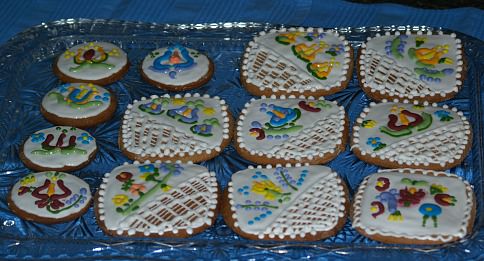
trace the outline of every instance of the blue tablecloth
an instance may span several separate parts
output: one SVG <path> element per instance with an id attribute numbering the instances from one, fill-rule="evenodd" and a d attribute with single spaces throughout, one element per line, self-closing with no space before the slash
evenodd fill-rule
<path id="1" fill-rule="evenodd" d="M 51 0 L 2 0 L 0 4 L 0 44 L 5 42 L 15 34 L 40 23 L 66 18 L 99 18 L 164 23 L 190 23 L 246 21 L 263 22 L 310 26 L 327 27 L 389 25 L 419 25 L 438 26 L 462 32 L 480 39 L 484 39 L 484 11 L 476 8 L 462 8 L 442 10 L 419 9 L 393 4 L 360 4 L 344 1 L 322 1 L 300 0 L 283 1 L 273 0 L 248 0 L 244 1 L 212 0 L 141 0 L 137 1 L 117 0 L 106 1 L 92 0 L 65 1 Z"/>

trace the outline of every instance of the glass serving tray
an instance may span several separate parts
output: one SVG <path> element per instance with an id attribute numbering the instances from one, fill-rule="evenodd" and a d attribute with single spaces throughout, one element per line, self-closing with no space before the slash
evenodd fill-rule
<path id="1" fill-rule="evenodd" d="M 472 123 L 474 134 L 472 150 L 462 165 L 450 170 L 471 183 L 477 196 L 478 207 L 476 222 L 471 235 L 460 242 L 441 246 L 416 246 L 383 244 L 367 239 L 355 232 L 349 220 L 343 229 L 335 236 L 322 241 L 297 243 L 254 241 L 241 238 L 231 231 L 220 216 L 215 226 L 200 234 L 188 239 L 151 239 L 114 238 L 104 235 L 97 225 L 92 207 L 83 217 L 67 223 L 55 225 L 46 225 L 23 221 L 9 211 L 6 200 L 9 189 L 16 181 L 30 172 L 20 161 L 18 155 L 19 145 L 33 132 L 51 126 L 40 114 L 39 105 L 44 94 L 60 83 L 53 73 L 51 66 L 54 59 L 69 47 L 82 42 L 97 40 L 114 42 L 128 53 L 131 66 L 128 74 L 119 81 L 106 87 L 117 95 L 119 104 L 114 118 L 108 122 L 87 130 L 98 140 L 99 151 L 93 162 L 85 168 L 74 173 L 89 183 L 94 193 L 98 187 L 104 174 L 128 159 L 118 150 L 117 139 L 121 118 L 128 104 L 142 96 L 159 95 L 166 93 L 142 81 L 139 72 L 139 63 L 149 51 L 169 44 L 180 43 L 207 53 L 215 62 L 215 73 L 213 79 L 203 87 L 189 92 L 206 93 L 219 96 L 228 102 L 231 113 L 237 118 L 245 103 L 252 97 L 241 85 L 239 79 L 240 58 L 247 44 L 258 31 L 284 26 L 252 23 L 229 23 L 164 25 L 104 20 L 68 19 L 39 25 L 17 35 L 0 48 L 0 258 L 66 259 L 71 258 L 141 258 L 192 259 L 196 258 L 217 259 L 239 258 L 244 259 L 319 258 L 386 258 L 393 257 L 434 258 L 439 257 L 467 259 L 484 257 L 484 232 L 481 228 L 483 155 L 482 123 L 483 109 L 484 47 L 481 41 L 463 34 L 456 33 L 462 40 L 468 65 L 467 76 L 462 91 L 453 99 L 444 103 L 456 107 L 465 113 Z M 378 170 L 376 166 L 367 164 L 357 159 L 348 148 L 328 165 L 340 174 L 347 183 L 352 194 L 364 177 Z M 251 163 L 242 159 L 230 145 L 217 157 L 201 164 L 216 172 L 219 183 L 225 188 L 232 173 L 248 167 Z M 359 88 L 355 72 L 347 89 L 327 97 L 344 106 L 352 123 L 370 101 Z M 423 26 L 379 26 L 375 27 L 343 28 L 334 29 L 346 36 L 356 51 L 366 38 L 379 32 L 401 30 L 439 30 Z"/>

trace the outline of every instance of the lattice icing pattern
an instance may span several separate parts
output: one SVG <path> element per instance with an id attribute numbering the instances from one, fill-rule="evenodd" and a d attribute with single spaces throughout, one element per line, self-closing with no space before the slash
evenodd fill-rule
<path id="1" fill-rule="evenodd" d="M 321 166 L 278 167 L 248 169 L 234 174 L 228 188 L 229 194 L 230 207 L 235 221 L 234 226 L 238 227 L 245 233 L 257 236 L 261 239 L 265 237 L 284 239 L 293 239 L 297 236 L 303 238 L 307 235 L 315 235 L 320 232 L 325 232 L 334 229 L 339 220 L 344 217 L 346 196 L 341 181 L 336 173 L 327 167 Z"/>
<path id="2" fill-rule="evenodd" d="M 378 35 L 373 38 L 368 38 L 367 43 L 363 44 L 359 61 L 359 72 L 365 91 L 378 94 L 386 98 L 395 97 L 421 100 L 432 96 L 432 101 L 440 101 L 450 94 L 458 92 L 462 82 L 463 61 L 460 41 L 455 34 L 447 35 L 440 33 L 434 36 L 430 30 L 427 35 L 423 35 L 421 31 L 416 34 L 409 33 L 400 35 L 397 31 L 394 36 L 388 32 L 384 35 Z"/>
<path id="3" fill-rule="evenodd" d="M 183 97 L 179 95 L 172 97 L 166 95 L 161 97 L 153 96 L 149 99 L 144 98 L 129 105 L 124 117 L 122 128 L 122 145 L 129 152 L 137 154 L 143 157 L 148 156 L 155 158 L 160 157 L 191 156 L 205 153 L 210 154 L 213 150 L 221 152 L 222 141 L 229 139 L 229 118 L 225 102 L 217 97 L 213 97 L 187 94 Z"/>
<path id="4" fill-rule="evenodd" d="M 291 28 L 285 29 L 273 30 L 267 33 L 263 31 L 250 42 L 243 59 L 242 76 L 246 78 L 246 82 L 256 85 L 261 91 L 268 89 L 277 92 L 291 93 L 314 92 L 321 90 L 329 91 L 334 88 L 341 86 L 346 79 L 346 75 L 350 66 L 350 46 L 343 36 L 339 36 L 336 32 L 325 31 L 321 29 L 305 28 Z"/>
<path id="5" fill-rule="evenodd" d="M 357 151 L 360 155 L 376 159 L 412 166 L 426 167 L 431 166 L 442 168 L 449 164 L 453 164 L 463 158 L 470 143 L 472 135 L 469 123 L 462 112 L 458 112 L 455 108 L 431 106 L 424 106 L 405 103 L 386 102 L 378 104 L 372 103 L 369 108 L 364 109 L 354 128 L 352 144 L 352 149 Z"/>
<path id="6" fill-rule="evenodd" d="M 141 164 L 136 162 L 132 165 L 128 164 L 114 169 L 111 173 L 106 175 L 101 186 L 98 208 L 99 218 L 105 225 L 108 230 L 113 231 L 118 235 L 128 235 L 161 236 L 167 233 L 176 234 L 183 232 L 193 234 L 195 229 L 212 225 L 217 203 L 217 185 L 215 174 L 200 166 L 191 164 L 165 163 L 149 163 Z"/>
<path id="7" fill-rule="evenodd" d="M 353 227 L 360 229 L 370 236 L 377 235 L 389 237 L 404 238 L 415 240 L 420 240 L 450 242 L 464 237 L 469 231 L 469 223 L 472 222 L 471 214 L 473 206 L 473 190 L 467 181 L 463 181 L 456 175 L 442 172 L 421 170 L 398 169 L 396 170 L 384 170 L 366 177 L 358 189 L 353 205 L 354 212 L 353 217 Z"/>
<path id="8" fill-rule="evenodd" d="M 322 98 L 318 99 L 303 99 L 291 98 L 278 99 L 274 97 L 268 98 L 263 97 L 259 100 L 254 100 L 247 104 L 240 117 L 237 129 L 237 140 L 239 147 L 247 151 L 252 155 L 264 156 L 277 159 L 311 159 L 318 157 L 323 157 L 330 153 L 335 153 L 337 146 L 341 145 L 345 126 L 345 112 L 343 107 L 339 106 L 334 102 L 327 101 Z"/>

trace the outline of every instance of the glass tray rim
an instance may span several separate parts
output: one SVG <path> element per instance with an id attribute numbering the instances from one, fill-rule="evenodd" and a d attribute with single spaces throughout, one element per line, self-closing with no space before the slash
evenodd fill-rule
<path id="1" fill-rule="evenodd" d="M 70 26 L 74 27 L 72 35 L 76 33 L 75 28 L 77 24 L 91 24 L 91 26 L 111 24 L 118 24 L 122 26 L 145 27 L 150 29 L 175 30 L 225 30 L 250 28 L 264 30 L 271 28 L 290 27 L 301 27 L 291 25 L 249 22 L 231 22 L 184 24 L 166 24 L 150 23 L 139 21 L 126 21 L 111 19 L 93 19 L 77 18 L 75 19 L 63 19 L 39 24 L 31 27 L 15 35 L 0 46 L 0 65 L 15 57 L 15 48 L 30 41 L 35 41 L 38 36 L 56 37 L 56 28 L 63 26 Z M 402 251 L 416 251 L 422 254 L 430 254 L 440 249 L 432 247 L 428 249 L 422 248 L 417 249 L 400 245 L 395 246 L 387 245 L 381 247 L 369 246 L 355 246 L 345 243 L 332 243 L 329 247 L 323 243 L 313 244 L 311 242 L 282 244 L 278 243 L 258 241 L 254 241 L 250 244 L 242 243 L 231 246 L 238 248 L 248 248 L 257 251 L 266 251 L 275 254 L 284 254 L 295 248 L 309 248 L 309 253 L 313 253 L 314 257 L 318 257 L 318 253 L 333 253 L 344 256 L 353 256 L 357 250 L 377 250 L 382 249 L 391 251 L 395 250 Z M 109 240 L 75 239 L 61 239 L 66 245 L 73 244 L 78 245 L 79 243 L 94 246 L 98 245 L 106 248 L 119 247 L 129 250 L 132 245 L 143 244 L 145 249 L 155 251 L 161 248 L 167 250 L 172 249 L 189 249 L 194 250 L 208 246 L 224 248 L 222 242 L 200 244 L 201 242 L 190 242 L 173 239 L 162 239 L 162 241 L 137 239 L 131 240 L 114 238 Z M 358 33 L 380 33 L 397 31 L 438 30 L 453 32 L 463 35 L 465 34 L 439 27 L 403 25 L 390 25 L 386 26 L 341 27 L 333 28 L 324 28 L 345 34 Z M 0 236 L 3 242 L 1 245 L 6 246 L 24 244 L 24 246 L 39 244 L 39 239 L 12 238 Z M 474 234 L 466 240 L 476 240 L 480 242 L 484 242 L 483 218 L 482 214 L 475 222 Z M 479 135 L 480 150 L 478 151 L 480 162 L 483 158 L 482 135 Z M 471 36 L 465 36 L 483 44 L 483 41 Z M 479 119 L 482 113 L 482 107 L 478 106 L 480 110 Z M 80 36 L 83 32 L 78 32 Z M 481 178 L 481 187 L 483 180 Z"/>

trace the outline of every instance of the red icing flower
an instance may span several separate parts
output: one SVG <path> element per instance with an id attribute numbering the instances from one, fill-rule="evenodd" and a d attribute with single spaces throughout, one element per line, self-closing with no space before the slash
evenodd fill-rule
<path id="1" fill-rule="evenodd" d="M 386 190 L 390 187 L 390 182 L 388 178 L 384 177 L 379 177 L 377 180 L 375 188 L 378 191 L 382 192 Z"/>
<path id="2" fill-rule="evenodd" d="M 144 192 L 146 189 L 145 185 L 143 184 L 132 184 L 130 188 L 129 189 L 130 193 L 136 196 L 138 196 L 140 192 Z"/>
<path id="3" fill-rule="evenodd" d="M 413 187 L 409 188 L 405 187 L 407 188 L 400 190 L 400 197 L 398 200 L 399 204 L 400 204 L 406 207 L 413 205 L 419 204 L 421 199 L 425 196 L 425 192 L 421 189 L 420 188 L 417 192 L 417 189 Z"/>
<path id="4" fill-rule="evenodd" d="M 121 182 L 125 182 L 131 179 L 133 175 L 132 173 L 128 172 L 122 172 L 116 176 L 116 179 Z"/>
<path id="5" fill-rule="evenodd" d="M 71 195 L 71 190 L 65 186 L 62 180 L 57 180 L 56 183 L 51 182 L 49 179 L 46 179 L 43 185 L 37 188 L 32 192 L 32 196 L 40 199 L 34 202 L 39 208 L 43 208 L 47 206 L 53 209 L 57 209 L 66 205 L 59 200 L 67 197 Z M 63 194 L 55 194 L 55 185 L 59 187 Z"/>
<path id="6" fill-rule="evenodd" d="M 19 188 L 18 193 L 19 196 L 24 194 L 30 191 L 30 188 L 25 186 L 23 186 Z"/>

